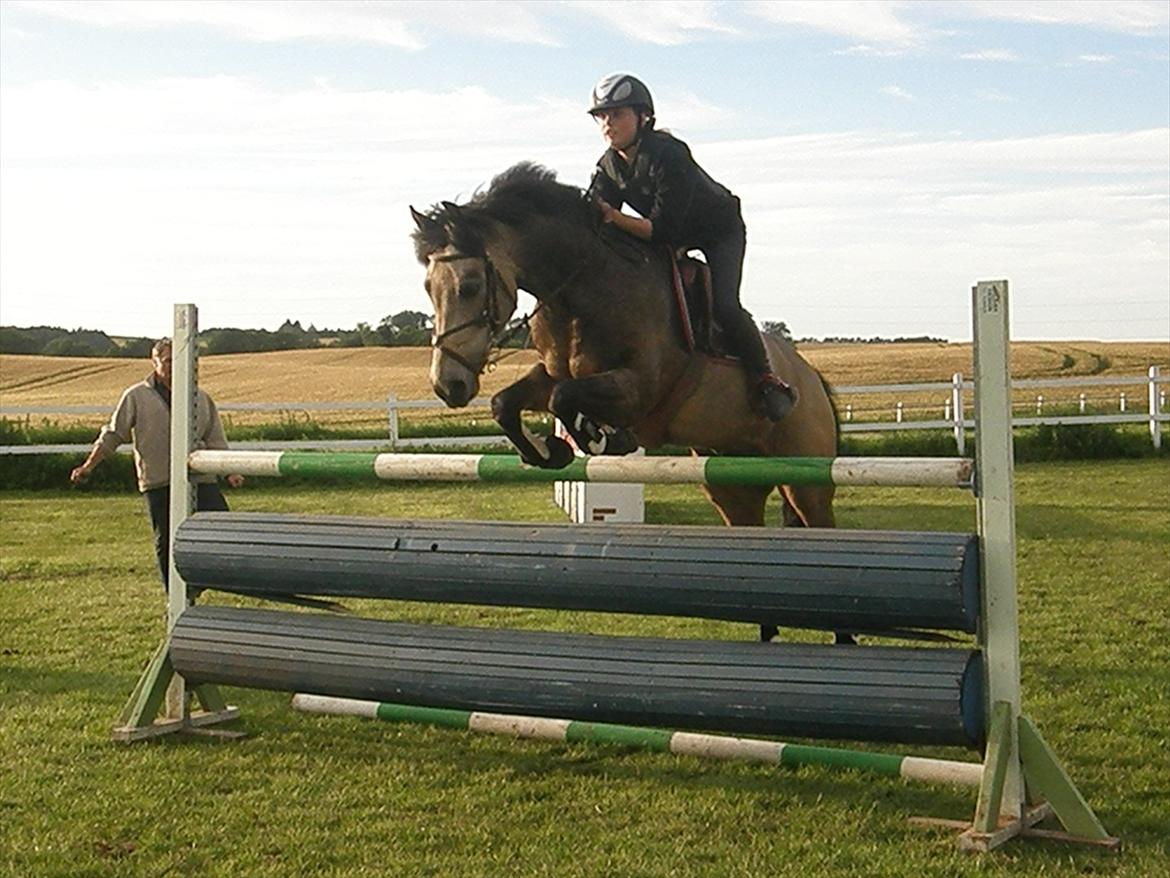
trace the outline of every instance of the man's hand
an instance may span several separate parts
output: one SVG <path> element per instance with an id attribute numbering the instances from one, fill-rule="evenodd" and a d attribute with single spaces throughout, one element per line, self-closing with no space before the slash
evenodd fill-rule
<path id="1" fill-rule="evenodd" d="M 597 205 L 601 218 L 602 223 L 607 224 L 612 224 L 622 213 L 602 199 L 597 200 Z"/>
<path id="2" fill-rule="evenodd" d="M 74 467 L 70 474 L 70 480 L 72 484 L 79 485 L 86 481 L 90 473 L 90 469 L 84 464 Z"/>
<path id="3" fill-rule="evenodd" d="M 225 477 L 225 479 L 228 485 L 232 488 L 238 488 L 243 485 L 245 478 L 239 474 L 230 474 Z"/>

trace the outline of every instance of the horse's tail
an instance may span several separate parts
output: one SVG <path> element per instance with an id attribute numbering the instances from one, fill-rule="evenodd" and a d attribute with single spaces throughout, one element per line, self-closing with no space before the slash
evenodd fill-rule
<path id="1" fill-rule="evenodd" d="M 824 390 L 829 401 L 834 420 L 835 438 L 835 444 L 839 454 L 842 432 L 840 414 L 834 390 L 831 384 L 819 369 L 812 367 L 820 382 Z"/>

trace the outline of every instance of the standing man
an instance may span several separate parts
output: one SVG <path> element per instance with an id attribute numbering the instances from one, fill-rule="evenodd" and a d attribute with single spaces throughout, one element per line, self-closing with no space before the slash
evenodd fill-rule
<path id="1" fill-rule="evenodd" d="M 151 356 L 153 371 L 145 380 L 127 389 L 123 394 L 108 424 L 103 427 L 84 463 L 72 470 L 70 478 L 74 484 L 81 484 L 99 463 L 113 454 L 120 445 L 132 440 L 138 486 L 144 497 L 151 522 L 158 565 L 164 589 L 169 585 L 169 532 L 170 423 L 172 366 L 172 344 L 170 338 L 162 338 L 153 345 Z M 196 448 L 224 449 L 228 447 L 216 406 L 207 393 L 199 388 L 196 400 Z M 192 475 L 197 495 L 197 511 L 228 511 L 228 505 L 213 475 Z M 225 479 L 232 488 L 243 484 L 243 476 L 232 474 Z"/>

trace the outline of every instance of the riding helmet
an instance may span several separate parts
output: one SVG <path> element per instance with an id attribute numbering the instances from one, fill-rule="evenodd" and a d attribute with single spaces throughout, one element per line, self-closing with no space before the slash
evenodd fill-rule
<path id="1" fill-rule="evenodd" d="M 649 116 L 654 116 L 654 104 L 649 90 L 645 84 L 636 77 L 625 73 L 612 73 L 602 78 L 593 88 L 589 113 L 594 114 L 600 111 L 625 107 L 644 107 Z"/>

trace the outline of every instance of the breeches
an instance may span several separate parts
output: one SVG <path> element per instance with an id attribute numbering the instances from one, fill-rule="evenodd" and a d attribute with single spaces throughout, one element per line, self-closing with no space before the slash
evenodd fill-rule
<path id="1" fill-rule="evenodd" d="M 746 231 L 741 222 L 733 232 L 700 247 L 706 257 L 711 272 L 712 284 L 713 316 L 724 332 L 729 352 L 741 357 L 750 375 L 755 376 L 770 371 L 764 346 L 752 315 L 743 308 L 739 299 L 746 242 Z"/>

